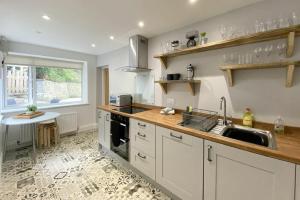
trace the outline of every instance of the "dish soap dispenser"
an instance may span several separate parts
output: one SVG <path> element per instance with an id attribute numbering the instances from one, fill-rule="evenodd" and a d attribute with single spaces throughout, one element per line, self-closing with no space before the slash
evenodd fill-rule
<path id="1" fill-rule="evenodd" d="M 251 127 L 253 127 L 254 116 L 250 109 L 251 108 L 246 108 L 246 109 L 243 116 L 243 125 L 249 127 L 253 128 Z"/>
<path id="2" fill-rule="evenodd" d="M 282 117 L 280 116 L 278 116 L 274 123 L 274 132 L 277 134 L 284 134 L 284 121 Z"/>

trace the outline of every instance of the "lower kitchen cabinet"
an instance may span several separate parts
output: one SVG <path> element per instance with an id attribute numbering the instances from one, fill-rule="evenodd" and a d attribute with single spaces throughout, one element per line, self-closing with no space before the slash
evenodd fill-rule
<path id="1" fill-rule="evenodd" d="M 134 147 L 131 147 L 130 158 L 130 163 L 137 169 L 146 175 L 154 180 L 155 180 L 155 158 L 139 150 Z"/>
<path id="2" fill-rule="evenodd" d="M 295 198 L 296 200 L 300 200 L 300 165 L 297 165 L 296 170 L 296 193 L 295 191 L 296 196 Z"/>
<path id="3" fill-rule="evenodd" d="M 102 110 L 98 110 L 98 129 L 99 139 L 99 143 L 105 147 L 105 148 L 110 149 L 110 121 L 111 115 L 110 117 L 110 112 L 107 112 Z"/>
<path id="4" fill-rule="evenodd" d="M 209 141 L 205 141 L 204 150 L 204 200 L 294 200 L 295 178 L 295 164 L 290 163 L 244 151 Z"/>
<path id="5" fill-rule="evenodd" d="M 182 199 L 187 200 L 201 200 L 203 195 L 203 140 L 192 136 L 157 126 L 156 127 L 156 181 L 170 191 Z"/>

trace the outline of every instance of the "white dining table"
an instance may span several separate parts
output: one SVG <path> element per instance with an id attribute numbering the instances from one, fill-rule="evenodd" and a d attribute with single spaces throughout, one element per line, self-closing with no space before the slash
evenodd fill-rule
<path id="1" fill-rule="evenodd" d="M 7 140 L 8 136 L 9 126 L 28 125 L 30 125 L 32 128 L 32 143 L 33 151 L 32 156 L 35 163 L 36 159 L 36 154 L 35 139 L 37 131 L 37 125 L 42 122 L 50 120 L 55 120 L 56 125 L 57 123 L 57 119 L 60 115 L 60 113 L 54 112 L 45 112 L 44 115 L 35 118 L 29 119 L 18 119 L 14 117 L 9 117 L 2 120 L 2 124 L 5 125 L 4 145 L 3 154 L 3 161 L 5 161 L 6 156 L 7 144 Z"/>

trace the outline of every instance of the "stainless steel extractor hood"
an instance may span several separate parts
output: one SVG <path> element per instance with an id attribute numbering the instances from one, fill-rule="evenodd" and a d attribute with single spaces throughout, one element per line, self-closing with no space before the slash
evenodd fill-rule
<path id="1" fill-rule="evenodd" d="M 121 71 L 128 72 L 147 72 L 151 70 L 149 69 L 148 68 L 148 39 L 140 35 L 136 35 L 129 38 L 129 64 L 128 66 L 124 66 L 119 68 Z"/>

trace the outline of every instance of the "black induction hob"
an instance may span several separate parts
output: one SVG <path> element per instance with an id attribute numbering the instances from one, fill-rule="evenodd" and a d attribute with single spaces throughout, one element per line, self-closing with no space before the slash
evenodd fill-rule
<path id="1" fill-rule="evenodd" d="M 125 113 L 132 114 L 133 114 L 146 111 L 150 109 L 148 109 L 139 107 L 129 106 L 125 106 L 127 107 L 119 107 L 112 110 L 114 110 Z"/>

